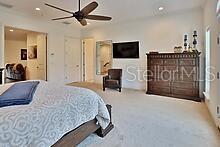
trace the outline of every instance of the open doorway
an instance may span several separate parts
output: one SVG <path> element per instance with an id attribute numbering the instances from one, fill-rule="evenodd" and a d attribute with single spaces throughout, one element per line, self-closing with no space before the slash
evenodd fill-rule
<path id="1" fill-rule="evenodd" d="M 4 28 L 5 32 L 5 43 L 4 52 L 5 78 L 5 83 L 9 83 L 18 81 L 31 80 L 47 80 L 47 34 L 45 33 L 36 32 L 27 30 L 10 27 L 7 26 Z"/>
<path id="2" fill-rule="evenodd" d="M 83 81 L 86 82 L 94 82 L 94 71 L 95 73 L 94 68 L 95 68 L 94 55 L 94 48 L 95 44 L 94 43 L 94 39 L 92 38 L 86 38 L 88 39 L 83 39 L 82 42 L 82 58 L 83 66 L 82 70 L 83 76 Z"/>

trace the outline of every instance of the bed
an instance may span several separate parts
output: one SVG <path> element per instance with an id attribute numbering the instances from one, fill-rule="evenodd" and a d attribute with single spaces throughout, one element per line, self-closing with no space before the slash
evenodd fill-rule
<path id="1" fill-rule="evenodd" d="M 111 105 L 106 106 L 103 100 L 94 92 L 90 90 L 82 88 L 67 86 L 56 86 L 41 80 L 35 91 L 32 102 L 27 105 L 19 105 L 0 108 L 0 146 L 9 147 L 47 147 L 51 146 L 56 147 L 62 146 L 63 147 L 74 147 L 92 133 L 96 132 L 101 137 L 105 136 L 113 127 L 111 120 Z M 0 93 L 9 87 L 8 85 L 0 86 Z"/>

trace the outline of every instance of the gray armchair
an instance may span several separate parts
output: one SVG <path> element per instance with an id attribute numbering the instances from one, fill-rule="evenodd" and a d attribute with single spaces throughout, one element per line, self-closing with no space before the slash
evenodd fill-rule
<path id="1" fill-rule="evenodd" d="M 14 64 L 7 64 L 6 67 L 6 78 L 14 81 L 22 81 L 26 80 L 25 75 L 25 69 L 22 64 L 18 64 L 12 63 Z"/>
<path id="2" fill-rule="evenodd" d="M 120 92 L 121 92 L 122 84 L 122 69 L 109 69 L 108 71 L 108 75 L 104 77 L 103 78 L 103 90 L 104 92 L 106 87 L 107 88 L 118 89 L 119 91 Z"/>

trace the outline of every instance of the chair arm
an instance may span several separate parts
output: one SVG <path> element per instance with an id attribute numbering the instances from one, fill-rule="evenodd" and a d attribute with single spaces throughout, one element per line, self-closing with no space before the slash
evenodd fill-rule
<path id="1" fill-rule="evenodd" d="M 106 80 L 109 79 L 109 76 L 104 76 L 103 79 L 103 91 L 105 91 L 106 84 Z"/>
<path id="2" fill-rule="evenodd" d="M 109 79 L 109 75 L 103 77 L 103 81 L 107 81 L 105 80 Z"/>

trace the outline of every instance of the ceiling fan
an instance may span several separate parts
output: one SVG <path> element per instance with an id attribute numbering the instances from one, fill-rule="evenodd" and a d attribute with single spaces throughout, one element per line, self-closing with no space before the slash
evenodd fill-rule
<path id="1" fill-rule="evenodd" d="M 79 10 L 77 12 L 73 12 L 57 7 L 47 3 L 45 3 L 45 5 L 58 10 L 71 14 L 71 16 L 64 17 L 52 19 L 53 20 L 55 21 L 58 20 L 73 18 L 75 18 L 80 22 L 82 26 L 86 26 L 87 24 L 86 18 L 87 19 L 103 21 L 109 21 L 113 18 L 107 16 L 95 15 L 88 15 L 98 7 L 98 3 L 94 1 L 95 2 L 92 2 L 82 9 L 81 9 L 80 5 L 80 0 L 79 1 Z"/>

